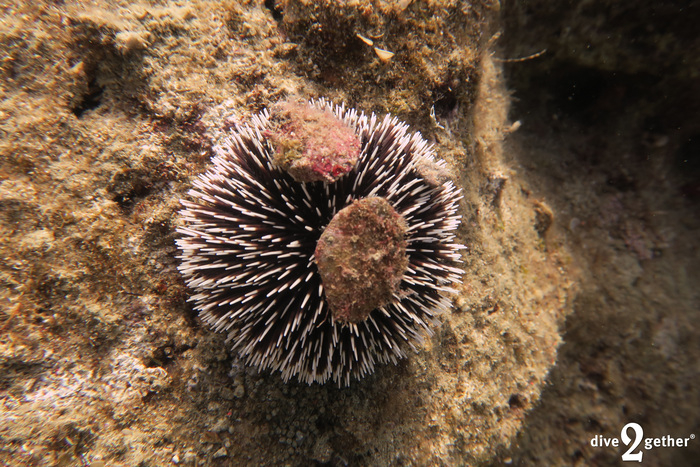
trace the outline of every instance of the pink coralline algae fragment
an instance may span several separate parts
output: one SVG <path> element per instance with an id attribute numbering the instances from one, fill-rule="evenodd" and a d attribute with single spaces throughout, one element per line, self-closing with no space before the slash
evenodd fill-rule
<path id="1" fill-rule="evenodd" d="M 334 319 L 342 322 L 357 323 L 365 320 L 373 310 L 391 302 L 394 294 L 399 290 L 399 286 L 408 265 L 405 236 L 407 228 L 406 222 L 384 198 L 368 197 L 354 202 L 341 210 L 334 216 L 319 239 L 315 252 L 316 262 L 323 282 L 325 295 Z"/>
<path id="2" fill-rule="evenodd" d="M 286 100 L 271 108 L 270 122 L 265 134 L 274 148 L 274 164 L 288 172 L 297 182 L 307 182 L 322 181 L 326 183 L 332 183 L 351 170 L 357 162 L 361 151 L 361 141 L 355 130 L 329 110 L 321 110 L 305 101 L 296 101 Z"/>

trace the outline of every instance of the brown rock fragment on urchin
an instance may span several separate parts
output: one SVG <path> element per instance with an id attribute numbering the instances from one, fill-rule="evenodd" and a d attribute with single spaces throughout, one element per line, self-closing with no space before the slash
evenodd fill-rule
<path id="1" fill-rule="evenodd" d="M 407 230 L 406 222 L 383 197 L 368 197 L 354 202 L 341 210 L 334 216 L 320 237 L 315 252 L 315 256 L 326 298 L 334 318 L 342 322 L 357 323 L 365 320 L 373 310 L 391 302 L 399 286 L 408 264 L 405 235 Z"/>
<path id="2" fill-rule="evenodd" d="M 286 171 L 298 182 L 307 182 L 322 181 L 326 183 L 332 183 L 351 170 L 356 164 L 360 154 L 361 140 L 354 130 L 329 110 L 316 107 L 305 101 L 294 101 L 288 100 L 275 105 L 271 110 L 269 128 L 265 135 L 271 142 L 274 152 L 273 160 L 276 165 Z"/>

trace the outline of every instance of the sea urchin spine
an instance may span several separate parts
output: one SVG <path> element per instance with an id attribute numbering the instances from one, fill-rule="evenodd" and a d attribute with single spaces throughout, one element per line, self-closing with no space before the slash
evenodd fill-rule
<path id="1" fill-rule="evenodd" d="M 418 133 L 407 133 L 408 127 L 393 117 L 377 118 L 321 100 L 309 102 L 310 106 L 333 115 L 354 131 L 361 142 L 359 157 L 349 171 L 333 181 L 299 182 L 275 162 L 273 141 L 265 136 L 270 129 L 270 113 L 266 111 L 253 117 L 249 125 L 237 127 L 215 150 L 212 167 L 195 181 L 188 200 L 183 200 L 181 238 L 177 240 L 184 280 L 195 292 L 191 299 L 203 320 L 215 330 L 227 332 L 231 346 L 249 365 L 281 372 L 284 380 L 294 377 L 308 383 L 332 380 L 342 386 L 373 372 L 377 363 L 394 362 L 406 356 L 402 343 L 412 348 L 431 332 L 437 311 L 448 309 L 450 301 L 445 295 L 463 274 L 458 267 L 461 246 L 454 241 L 460 192 L 449 179 L 439 184 L 425 179 L 417 164 L 429 162 L 444 170 L 444 162 L 435 160 L 433 150 Z M 335 284 L 318 270 L 324 267 L 315 254 L 329 252 L 319 241 L 327 229 L 334 229 L 332 219 L 356 202 L 375 213 L 386 212 L 370 222 L 389 247 L 381 252 L 396 257 L 382 266 L 388 274 L 377 298 L 364 299 L 364 308 L 353 317 L 341 311 L 348 299 L 335 300 L 329 290 Z"/>

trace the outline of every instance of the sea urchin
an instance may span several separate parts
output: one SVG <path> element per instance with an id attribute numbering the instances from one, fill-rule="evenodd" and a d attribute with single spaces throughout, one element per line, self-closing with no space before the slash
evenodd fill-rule
<path id="1" fill-rule="evenodd" d="M 274 138 L 269 137 L 271 116 L 269 110 L 253 117 L 248 125 L 240 125 L 215 148 L 212 168 L 198 178 L 189 194 L 192 200 L 183 200 L 181 238 L 176 241 L 181 252 L 180 270 L 188 286 L 196 292 L 191 298 L 204 321 L 215 330 L 227 332 L 231 346 L 249 365 L 281 372 L 284 381 L 294 376 L 307 383 L 333 381 L 342 386 L 373 372 L 375 365 L 404 358 L 404 343 L 412 348 L 430 333 L 437 312 L 449 308 L 449 300 L 442 293 L 452 291 L 449 285 L 459 281 L 462 271 L 457 266 L 462 246 L 454 242 L 460 192 L 450 180 L 438 183 L 422 174 L 425 165 L 444 170 L 444 161 L 436 161 L 432 149 L 419 133 L 409 133 L 405 124 L 387 115 L 383 120 L 320 99 L 307 105 L 333 115 L 336 120 L 354 131 L 361 142 L 360 155 L 353 167 L 334 181 L 299 182 L 275 162 Z"/>

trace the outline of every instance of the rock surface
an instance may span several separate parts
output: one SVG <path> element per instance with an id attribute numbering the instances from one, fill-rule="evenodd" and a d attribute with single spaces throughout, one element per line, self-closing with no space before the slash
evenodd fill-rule
<path id="1" fill-rule="evenodd" d="M 69 3 L 40 0 L 9 5 L 0 24 L 0 228 L 0 419 L 12 422 L 0 424 L 0 463 L 23 465 L 181 465 L 357 465 L 580 464 L 620 462 L 616 452 L 589 447 L 594 434 L 619 435 L 620 426 L 635 418 L 654 436 L 685 435 L 698 426 L 698 301 L 697 134 L 696 39 L 679 19 L 675 33 L 654 22 L 643 52 L 621 40 L 635 32 L 625 18 L 654 18 L 652 3 L 628 5 L 636 15 L 613 14 L 623 27 L 612 36 L 602 14 L 586 15 L 588 1 L 575 8 L 538 1 L 541 8 L 500 10 L 501 1 L 253 1 L 126 2 L 114 0 Z M 369 112 L 393 113 L 433 142 L 465 195 L 459 241 L 466 245 L 464 283 L 431 339 L 397 366 L 386 366 L 349 388 L 284 384 L 279 377 L 245 369 L 228 353 L 224 337 L 202 327 L 186 301 L 189 294 L 176 270 L 173 218 L 194 177 L 208 166 L 212 145 L 233 125 L 291 95 L 329 98 Z M 644 454 L 662 464 L 686 464 L 699 456 L 697 444 L 684 450 L 658 450 Z M 504 66 L 519 99 L 509 120 L 511 97 L 500 69 Z M 545 47 L 555 60 L 502 61 L 539 53 Z M 609 49 L 579 55 L 591 37 Z M 656 65 L 665 55 L 675 59 L 659 72 Z M 395 53 L 382 61 L 372 47 Z"/>

